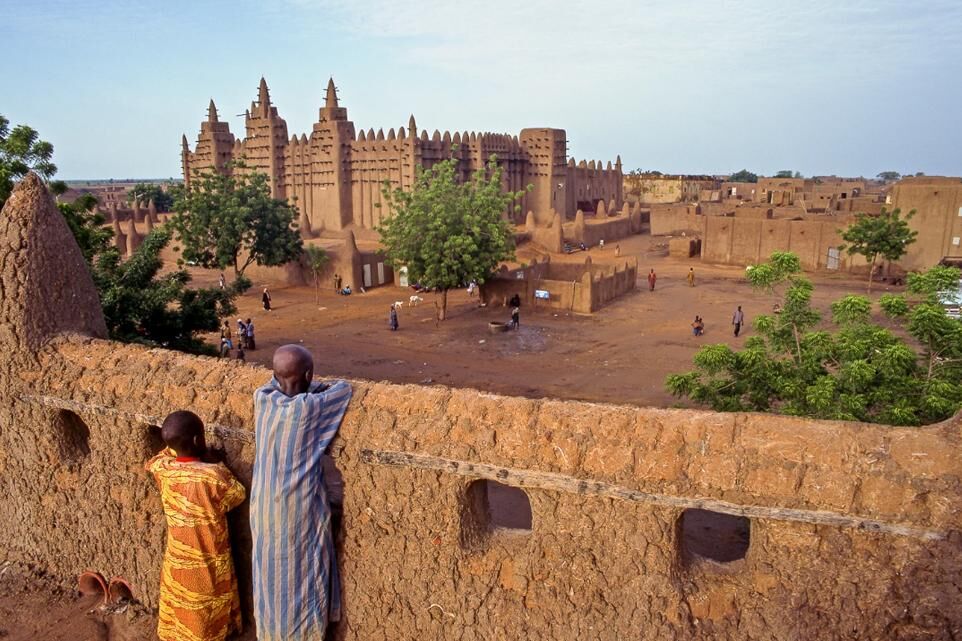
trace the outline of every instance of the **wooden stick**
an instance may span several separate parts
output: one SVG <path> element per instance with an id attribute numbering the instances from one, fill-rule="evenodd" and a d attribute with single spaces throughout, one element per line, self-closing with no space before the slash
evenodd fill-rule
<path id="1" fill-rule="evenodd" d="M 679 509 L 702 509 L 738 516 L 853 528 L 867 531 L 928 540 L 941 540 L 946 538 L 946 533 L 942 531 L 827 511 L 744 505 L 708 498 L 682 497 L 645 492 L 594 480 L 581 479 L 563 474 L 508 468 L 404 452 L 362 449 L 361 460 L 370 464 L 436 470 L 467 477 L 488 479 L 509 485 L 622 500 L 641 502 Z"/>

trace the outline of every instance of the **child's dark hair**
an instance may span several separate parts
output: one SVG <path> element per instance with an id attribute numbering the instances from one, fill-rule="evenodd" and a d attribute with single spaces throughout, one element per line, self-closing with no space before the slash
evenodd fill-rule
<path id="1" fill-rule="evenodd" d="M 201 456 L 205 451 L 204 426 L 202 420 L 192 412 L 183 410 L 171 413 L 165 419 L 161 427 L 162 438 L 166 445 L 182 456 Z"/>

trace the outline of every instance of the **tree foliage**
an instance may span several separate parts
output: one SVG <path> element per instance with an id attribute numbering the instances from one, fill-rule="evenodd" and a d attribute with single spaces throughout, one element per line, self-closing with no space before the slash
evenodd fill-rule
<path id="1" fill-rule="evenodd" d="M 90 264 L 96 256 L 110 249 L 113 233 L 110 228 L 104 227 L 105 219 L 96 209 L 97 198 L 90 194 L 84 194 L 71 203 L 58 203 L 58 207 L 77 242 L 86 261 Z"/>
<path id="2" fill-rule="evenodd" d="M 883 208 L 880 215 L 858 214 L 855 222 L 840 233 L 848 245 L 842 247 L 850 255 L 862 255 L 869 263 L 868 293 L 871 293 L 876 263 L 880 257 L 886 260 L 893 261 L 897 260 L 907 252 L 908 245 L 915 242 L 918 232 L 910 229 L 908 222 L 915 214 L 914 208 L 904 219 L 900 217 L 901 210 L 897 208 L 890 212 Z"/>
<path id="3" fill-rule="evenodd" d="M 795 178 L 799 179 L 804 177 L 800 172 L 791 170 L 780 170 L 775 174 L 774 178 Z"/>
<path id="4" fill-rule="evenodd" d="M 412 190 L 392 189 L 387 182 L 381 190 L 391 213 L 379 228 L 388 259 L 396 269 L 406 265 L 410 280 L 439 290 L 442 294 L 440 319 L 445 317 L 447 290 L 465 285 L 472 280 L 483 284 L 502 261 L 513 258 L 513 235 L 504 213 L 523 192 L 504 192 L 502 186 L 502 170 L 497 164 L 497 158 L 492 155 L 483 169 L 476 172 L 472 178 L 463 182 L 458 181 L 458 161 L 454 159 L 443 160 L 428 169 L 418 168 Z"/>
<path id="5" fill-rule="evenodd" d="M 739 182 L 756 183 L 758 180 L 758 175 L 747 170 L 747 169 L 743 169 L 732 174 L 729 178 L 729 182 Z"/>
<path id="6" fill-rule="evenodd" d="M 304 257 L 311 274 L 315 289 L 315 304 L 319 304 L 319 296 L 320 276 L 329 261 L 329 257 L 326 251 L 321 247 L 314 245 L 309 245 L 304 247 Z"/>
<path id="7" fill-rule="evenodd" d="M 26 125 L 17 125 L 11 131 L 9 120 L 0 113 L 0 208 L 6 202 L 15 184 L 29 172 L 33 171 L 47 182 L 55 175 L 57 168 L 53 161 L 53 145 L 40 139 L 37 131 Z M 55 193 L 62 193 L 65 188 L 63 183 L 58 182 L 51 186 Z"/>
<path id="8" fill-rule="evenodd" d="M 876 175 L 878 176 L 876 177 L 885 182 L 891 182 L 899 180 L 901 176 L 900 172 L 894 171 L 883 171 Z"/>
<path id="9" fill-rule="evenodd" d="M 134 187 L 129 190 L 127 196 L 127 202 L 132 204 L 136 202 L 146 207 L 152 199 L 158 212 L 167 212 L 171 210 L 174 201 L 173 196 L 169 193 L 170 185 L 168 185 L 168 190 L 164 190 L 160 185 L 152 183 L 137 183 Z"/>
<path id="10" fill-rule="evenodd" d="M 769 289 L 769 283 L 787 284 L 781 314 L 759 316 L 754 323 L 757 334 L 746 341 L 744 350 L 736 351 L 723 344 L 705 346 L 694 356 L 694 371 L 670 375 L 665 383 L 671 392 L 721 411 L 761 411 L 828 419 L 856 420 L 901 425 L 921 425 L 943 420 L 962 408 L 962 322 L 947 317 L 936 296 L 950 282 L 958 288 L 959 269 L 939 267 L 910 278 L 907 296 L 883 296 L 880 304 L 884 312 L 894 318 L 922 348 L 920 352 L 890 330 L 871 322 L 872 303 L 866 297 L 850 295 L 832 303 L 830 327 L 820 328 L 820 314 L 811 305 L 811 283 L 784 268 L 789 261 L 782 255 L 780 268 L 773 261 L 755 268 L 762 275 L 751 284 Z"/>
<path id="11" fill-rule="evenodd" d="M 127 342 L 134 342 L 195 353 L 215 353 L 214 348 L 205 344 L 197 334 L 216 330 L 222 318 L 234 313 L 233 298 L 250 284 L 243 280 L 236 281 L 227 291 L 219 288 L 189 289 L 190 275 L 182 269 L 162 275 L 161 251 L 171 240 L 171 233 L 165 228 L 155 229 L 129 259 L 124 262 L 112 243 L 113 231 L 103 225 L 104 219 L 93 207 L 97 199 L 88 194 L 71 203 L 59 203 L 58 207 L 79 245 L 98 290 L 105 319 L 111 338 Z"/>
<path id="12" fill-rule="evenodd" d="M 183 260 L 208 268 L 224 269 L 230 266 L 238 277 L 252 264 L 278 266 L 298 258 L 302 252 L 303 243 L 296 229 L 296 209 L 285 202 L 272 197 L 267 176 L 261 172 L 247 171 L 243 163 L 231 163 L 226 174 L 211 170 L 199 173 L 192 177 L 191 186 L 175 186 L 172 190 L 175 215 L 169 222 L 181 246 Z"/>
<path id="13" fill-rule="evenodd" d="M 171 232 L 165 228 L 159 228 L 150 233 L 141 245 L 128 260 L 121 262 L 119 252 L 111 250 L 99 255 L 93 269 L 94 280 L 99 290 L 107 327 L 112 338 L 126 342 L 134 342 L 194 353 L 213 353 L 214 349 L 197 336 L 198 333 L 217 331 L 221 319 L 236 312 L 233 299 L 237 292 L 236 288 L 225 290 L 218 288 L 191 289 L 187 286 L 191 278 L 184 269 L 161 275 L 162 261 L 160 254 L 171 239 Z"/>

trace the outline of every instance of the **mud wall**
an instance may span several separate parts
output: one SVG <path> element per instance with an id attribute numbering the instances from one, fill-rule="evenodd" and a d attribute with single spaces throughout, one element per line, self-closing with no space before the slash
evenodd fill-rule
<path id="1" fill-rule="evenodd" d="M 682 232 L 693 233 L 703 233 L 705 226 L 705 217 L 697 215 L 697 205 L 679 205 L 656 205 L 651 207 L 650 218 L 650 235 L 668 235 Z"/>
<path id="2" fill-rule="evenodd" d="M 914 209 L 916 213 L 909 223 L 911 228 L 919 233 L 914 244 L 909 245 L 907 255 L 899 261 L 904 268 L 912 270 L 926 269 L 936 264 L 944 257 L 962 257 L 962 178 L 919 177 L 903 179 L 892 188 L 891 203 L 886 208 L 890 210 L 899 208 L 903 217 Z"/>
<path id="3" fill-rule="evenodd" d="M 845 227 L 845 222 L 834 219 L 829 221 L 726 217 L 706 216 L 702 248 L 702 259 L 708 262 L 739 265 L 750 265 L 766 260 L 773 251 L 790 251 L 797 254 L 804 269 L 813 270 L 829 269 L 830 250 L 835 250 L 844 244 L 838 229 Z M 861 272 L 866 269 L 866 261 L 858 256 L 849 256 L 843 251 L 838 251 L 837 271 Z"/>
<path id="4" fill-rule="evenodd" d="M 524 629 L 530 638 L 577 639 L 601 629 L 632 638 L 787 638 L 838 638 L 843 631 L 860 630 L 856 638 L 896 638 L 901 628 L 933 634 L 962 626 L 962 607 L 952 596 L 962 563 L 959 547 L 959 421 L 919 430 L 762 416 L 652 409 L 501 397 L 471 391 L 354 382 L 355 396 L 333 451 L 344 479 L 343 522 L 339 543 L 347 616 L 339 638 L 509 638 Z M 225 448 L 230 467 L 247 483 L 252 459 L 250 392 L 270 374 L 256 367 L 86 339 L 56 340 L 42 351 L 40 372 L 21 372 L 3 402 L 4 492 L 0 507 L 9 524 L 2 556 L 38 566 L 67 579 L 88 566 L 131 578 L 145 602 L 155 603 L 164 532 L 159 500 L 141 464 L 159 446 L 153 424 L 174 408 L 191 408 L 207 421 L 213 444 Z M 678 520 L 686 507 L 706 507 L 751 515 L 751 543 L 746 558 L 729 563 L 684 558 Z M 534 516 L 531 532 L 487 531 L 479 544 L 465 544 L 463 530 L 472 482 L 488 477 L 525 489 Z M 247 591 L 249 544 L 243 507 L 232 519 L 242 583 Z M 64 437 L 62 410 L 72 411 L 89 428 L 88 453 Z M 587 615 L 565 616 L 571 607 Z"/>
<path id="5" fill-rule="evenodd" d="M 336 639 L 683 639 L 952 639 L 962 633 L 958 578 L 962 569 L 962 417 L 921 429 L 755 415 L 512 398 L 467 390 L 354 381 L 354 397 L 330 453 L 343 481 L 343 517 L 337 538 L 346 618 L 336 630 Z M 261 367 L 88 338 L 103 332 L 88 280 L 51 209 L 31 220 L 8 204 L 0 218 L 0 508 L 6 526 L 0 558 L 40 568 L 66 583 L 87 567 L 131 579 L 141 600 L 154 605 L 165 532 L 159 498 L 142 464 L 160 445 L 155 427 L 170 410 L 189 408 L 206 420 L 211 445 L 224 450 L 228 466 L 248 483 L 253 455 L 251 392 L 270 377 Z M 694 551 L 685 525 L 694 508 L 747 519 L 748 545 L 742 557 L 718 562 Z M 491 480 L 521 490 L 531 509 L 530 528 L 499 527 L 493 510 L 477 510 L 477 489 Z M 249 539 L 244 506 L 231 519 L 242 592 L 249 594 Z M 59 226 L 52 235 L 33 233 L 45 222 Z M 65 286 L 74 294 L 68 301 L 50 288 Z M 15 207 L 32 205 L 14 194 Z"/>

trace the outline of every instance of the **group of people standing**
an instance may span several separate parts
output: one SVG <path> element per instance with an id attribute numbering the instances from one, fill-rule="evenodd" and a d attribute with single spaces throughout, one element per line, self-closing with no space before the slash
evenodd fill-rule
<path id="1" fill-rule="evenodd" d="M 340 620 L 340 582 L 331 527 L 331 509 L 325 489 L 322 458 L 337 432 L 352 395 L 351 384 L 341 380 L 327 382 L 313 381 L 313 356 L 300 345 L 284 345 L 273 354 L 273 378 L 254 393 L 255 453 L 249 494 L 254 618 L 257 638 L 262 641 L 319 641 L 325 638 L 329 623 Z M 242 627 L 240 604 L 226 515 L 247 499 L 245 488 L 222 462 L 217 462 L 206 447 L 204 422 L 195 414 L 184 410 L 171 413 L 162 423 L 161 434 L 166 448 L 147 462 L 145 468 L 156 478 L 167 523 L 167 542 L 161 574 L 158 631 L 159 641 L 221 641 Z"/>
<path id="2" fill-rule="evenodd" d="M 236 358 L 239 360 L 245 360 L 245 350 L 252 350 L 256 349 L 254 326 L 253 322 L 251 318 L 245 319 L 237 318 L 237 327 Z M 235 347 L 229 321 L 225 320 L 220 333 L 220 353 L 221 357 L 229 357 L 231 352 Z"/>

